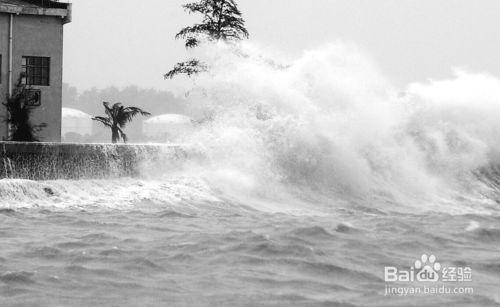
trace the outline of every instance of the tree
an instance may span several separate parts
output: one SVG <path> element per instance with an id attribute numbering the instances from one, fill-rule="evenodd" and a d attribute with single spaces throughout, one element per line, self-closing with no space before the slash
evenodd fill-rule
<path id="1" fill-rule="evenodd" d="M 107 117 L 96 116 L 91 119 L 100 122 L 104 125 L 110 128 L 112 133 L 112 143 L 117 143 L 121 138 L 125 144 L 128 140 L 126 135 L 123 131 L 127 123 L 132 121 L 134 117 L 138 115 L 148 116 L 152 115 L 150 113 L 136 107 L 125 107 L 120 103 L 115 103 L 111 108 L 108 102 L 103 102 L 103 106 L 104 106 Z"/>
<path id="2" fill-rule="evenodd" d="M 197 74 L 208 70 L 207 66 L 196 59 L 190 59 L 190 60 L 183 62 L 177 63 L 172 70 L 168 72 L 165 76 L 165 78 L 169 78 L 171 79 L 175 76 L 179 74 L 184 74 L 190 77 Z"/>
<path id="3" fill-rule="evenodd" d="M 78 100 L 77 102 L 78 96 L 78 89 L 66 83 L 63 83 L 62 88 L 62 97 L 63 105 L 65 106 L 74 108 L 78 106 Z"/>
<path id="4" fill-rule="evenodd" d="M 199 1 L 183 5 L 183 8 L 190 13 L 194 13 L 203 15 L 202 23 L 191 26 L 185 27 L 176 35 L 175 39 L 185 39 L 185 47 L 189 49 L 198 46 L 202 40 L 214 42 L 220 41 L 231 42 L 238 41 L 249 37 L 249 34 L 245 27 L 245 22 L 236 4 L 235 0 L 199 0 Z M 185 74 L 190 77 L 208 69 L 207 66 L 196 59 L 190 59 L 188 61 L 177 63 L 172 70 L 165 74 L 165 78 L 172 78 L 179 74 Z"/>
<path id="5" fill-rule="evenodd" d="M 32 124 L 30 120 L 32 110 L 32 106 L 36 103 L 39 98 L 39 95 L 32 91 L 30 87 L 22 83 L 24 75 L 22 73 L 11 96 L 7 98 L 7 102 L 2 104 L 6 107 L 8 114 L 6 121 L 9 125 L 9 132 L 10 130 L 9 140 L 19 142 L 36 142 L 40 140 L 35 135 L 48 125 L 44 123 L 37 125 Z"/>

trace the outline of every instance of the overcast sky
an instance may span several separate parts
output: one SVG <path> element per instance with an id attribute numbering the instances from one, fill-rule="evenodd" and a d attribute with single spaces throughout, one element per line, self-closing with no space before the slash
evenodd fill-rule
<path id="1" fill-rule="evenodd" d="M 252 42 L 291 56 L 299 56 L 305 50 L 340 40 L 355 44 L 372 57 L 389 79 L 401 87 L 410 82 L 450 76 L 452 67 L 464 68 L 472 71 L 489 72 L 500 76 L 500 0 L 495 0 L 238 0 L 240 8 L 244 14 Z M 93 86 L 102 87 L 110 85 L 123 86 L 132 84 L 168 90 L 171 85 L 161 77 L 176 61 L 184 59 L 186 55 L 182 42 L 174 40 L 175 32 L 198 19 L 183 12 L 181 6 L 186 0 L 73 0 L 73 22 L 65 26 L 65 56 L 64 81 L 82 90 Z"/>

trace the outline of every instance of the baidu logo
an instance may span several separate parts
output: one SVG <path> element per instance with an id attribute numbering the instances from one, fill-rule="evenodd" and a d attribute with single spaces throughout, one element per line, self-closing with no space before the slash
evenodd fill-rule
<path id="1" fill-rule="evenodd" d="M 419 295 L 423 294 L 428 295 L 454 294 L 459 295 L 472 295 L 474 291 L 473 287 L 467 286 L 457 286 L 449 283 L 454 282 L 472 282 L 472 269 L 468 267 L 445 266 L 438 262 L 435 255 L 423 254 L 419 259 L 415 261 L 409 269 L 399 269 L 396 267 L 390 266 L 384 268 L 386 286 L 385 287 L 385 295 L 396 295 L 400 296 L 415 295 Z M 398 284 L 402 282 L 415 283 L 403 286 Z"/>
<path id="2" fill-rule="evenodd" d="M 395 267 L 385 267 L 385 282 L 412 282 L 416 281 L 421 282 L 435 282 L 439 281 L 440 277 L 439 271 L 441 270 L 441 266 L 439 262 L 436 261 L 436 256 L 432 255 L 423 254 L 420 259 L 415 261 L 414 265 L 408 270 L 401 270 Z"/>
<path id="3" fill-rule="evenodd" d="M 414 265 L 415 269 L 420 270 L 416 274 L 417 281 L 424 282 L 437 282 L 440 277 L 439 272 L 441 269 L 440 263 L 436 262 L 436 258 L 434 255 L 428 256 L 425 254 L 421 256 L 421 260 L 417 260 Z"/>
<path id="4" fill-rule="evenodd" d="M 436 282 L 440 281 L 447 282 L 468 282 L 472 281 L 472 271 L 470 267 L 443 267 L 437 260 L 436 255 L 430 255 L 424 254 L 407 270 L 402 270 L 395 267 L 385 267 L 384 273 L 386 282 Z"/>

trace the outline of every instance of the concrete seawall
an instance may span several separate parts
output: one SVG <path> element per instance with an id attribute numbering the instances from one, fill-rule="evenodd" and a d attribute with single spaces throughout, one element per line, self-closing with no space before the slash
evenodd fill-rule
<path id="1" fill-rule="evenodd" d="M 32 143 L 0 142 L 0 178 L 40 180 L 73 179 L 85 179 L 139 176 L 145 167 L 150 166 L 161 160 L 173 160 L 185 158 L 185 154 L 180 146 L 168 145 L 124 145 L 102 144 L 78 144 L 56 143 Z"/>

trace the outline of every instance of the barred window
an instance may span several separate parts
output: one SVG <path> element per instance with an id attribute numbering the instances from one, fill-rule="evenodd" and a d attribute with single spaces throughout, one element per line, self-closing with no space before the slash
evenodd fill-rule
<path id="1" fill-rule="evenodd" d="M 34 57 L 26 56 L 22 58 L 22 67 L 25 74 L 23 78 L 23 83 L 29 85 L 49 86 L 50 80 L 49 78 L 50 74 L 50 57 Z"/>

